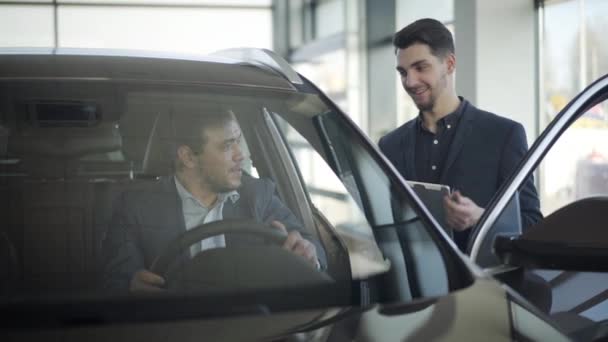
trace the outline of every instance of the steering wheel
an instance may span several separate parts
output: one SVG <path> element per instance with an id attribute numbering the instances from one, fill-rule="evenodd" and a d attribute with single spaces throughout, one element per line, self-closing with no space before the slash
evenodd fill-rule
<path id="1" fill-rule="evenodd" d="M 183 233 L 168 244 L 167 248 L 152 262 L 151 271 L 164 277 L 171 288 L 223 292 L 245 288 L 263 288 L 299 286 L 308 284 L 319 285 L 334 281 L 329 276 L 318 271 L 303 258 L 281 247 L 287 236 L 285 232 L 252 220 L 237 220 L 229 219 L 202 224 Z M 240 234 L 249 235 L 271 242 L 271 245 L 255 244 L 241 244 L 224 248 L 216 248 L 202 251 L 190 259 L 185 259 L 178 270 L 170 270 L 170 266 L 185 253 L 189 251 L 190 246 L 207 238 L 223 234 Z"/>

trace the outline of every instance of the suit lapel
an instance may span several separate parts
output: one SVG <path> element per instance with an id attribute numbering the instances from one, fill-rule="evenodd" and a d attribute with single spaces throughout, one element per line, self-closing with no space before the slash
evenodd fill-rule
<path id="1" fill-rule="evenodd" d="M 250 201 L 251 198 L 246 186 L 242 186 L 239 190 L 240 197 L 234 204 L 231 200 L 227 200 L 224 205 L 222 212 L 223 219 L 238 219 L 245 220 L 260 221 L 256 213 L 253 205 Z M 258 241 L 263 242 L 263 240 L 256 238 L 257 237 L 241 234 L 226 234 L 225 237 L 227 246 L 247 246 Z M 246 182 L 245 178 L 242 182 Z"/>
<path id="2" fill-rule="evenodd" d="M 163 190 L 167 195 L 162 197 L 166 200 L 163 206 L 159 209 L 163 211 L 169 218 L 168 222 L 178 222 L 177 227 L 179 235 L 180 234 L 186 231 L 186 228 L 181 204 L 181 200 L 177 191 L 174 177 L 169 177 L 162 180 L 162 186 Z"/>
<path id="3" fill-rule="evenodd" d="M 227 200 L 223 206 L 222 215 L 222 219 L 238 219 L 239 215 L 237 214 L 238 210 L 238 206 L 230 200 Z M 235 236 L 233 233 L 225 235 L 226 246 L 233 246 L 236 244 L 238 244 L 239 236 Z M 241 200 L 242 199 L 238 199 L 237 203 Z"/>
<path id="4" fill-rule="evenodd" d="M 244 219 L 248 217 L 253 217 L 243 213 L 243 208 L 242 204 L 245 200 L 242 191 L 239 191 L 240 197 L 237 201 L 233 203 L 232 200 L 229 199 L 224 203 L 222 213 L 222 219 Z M 232 246 L 239 245 L 244 239 L 242 234 L 226 234 L 225 236 L 226 246 Z"/>
<path id="5" fill-rule="evenodd" d="M 403 158 L 404 166 L 403 168 L 404 172 L 403 177 L 407 180 L 417 180 L 416 170 L 414 166 L 415 164 L 416 135 L 416 124 L 414 119 L 409 126 L 406 126 L 406 130 L 403 139 L 402 146 L 404 153 Z"/>
<path id="6" fill-rule="evenodd" d="M 471 133 L 473 126 L 473 121 L 475 108 L 469 103 L 465 103 L 466 108 L 463 108 L 461 120 L 449 149 L 447 159 L 443 167 L 440 179 L 440 184 L 445 184 L 447 179 L 448 171 L 458 157 L 461 150 L 467 138 Z"/>

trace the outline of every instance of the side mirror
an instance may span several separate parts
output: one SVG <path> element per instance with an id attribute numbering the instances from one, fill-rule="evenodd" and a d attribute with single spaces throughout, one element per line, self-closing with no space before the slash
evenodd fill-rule
<path id="1" fill-rule="evenodd" d="M 523 266 L 527 268 L 537 268 L 599 272 L 608 271 L 608 219 L 608 196 L 586 198 L 572 203 L 551 214 L 520 236 L 499 236 L 495 239 L 494 248 L 496 254 L 503 263 L 514 266 Z"/>

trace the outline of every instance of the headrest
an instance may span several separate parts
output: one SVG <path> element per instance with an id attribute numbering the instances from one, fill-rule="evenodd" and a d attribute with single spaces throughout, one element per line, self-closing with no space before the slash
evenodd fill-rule
<path id="1" fill-rule="evenodd" d="M 174 163 L 175 155 L 174 149 L 176 149 L 174 139 L 170 134 L 171 121 L 168 115 L 157 114 L 154 120 L 153 124 L 147 143 L 142 163 L 143 174 L 160 176 L 169 174 Z"/>

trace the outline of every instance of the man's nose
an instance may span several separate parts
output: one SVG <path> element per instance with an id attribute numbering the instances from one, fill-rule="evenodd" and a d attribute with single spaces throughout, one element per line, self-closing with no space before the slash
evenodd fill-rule
<path id="1" fill-rule="evenodd" d="M 235 142 L 233 149 L 233 160 L 239 162 L 243 160 L 244 160 L 244 155 L 241 147 L 240 144 L 236 143 Z"/>
<path id="2" fill-rule="evenodd" d="M 413 88 L 417 86 L 419 82 L 418 81 L 418 77 L 413 73 L 411 73 L 406 76 L 402 80 L 403 83 L 406 88 Z"/>

